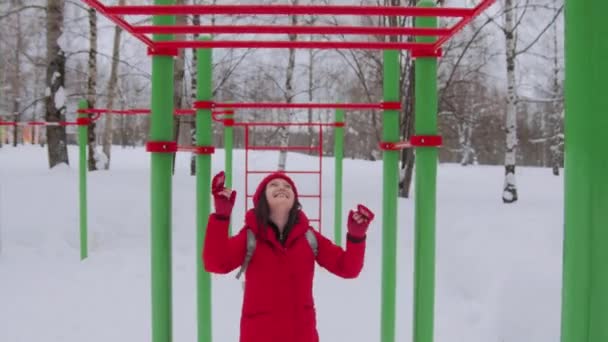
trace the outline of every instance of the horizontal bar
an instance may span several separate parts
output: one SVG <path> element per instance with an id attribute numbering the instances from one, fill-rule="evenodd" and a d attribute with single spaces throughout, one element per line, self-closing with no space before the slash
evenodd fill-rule
<path id="1" fill-rule="evenodd" d="M 93 109 L 82 109 L 78 110 L 78 113 L 85 114 L 104 114 L 125 115 L 146 115 L 150 114 L 150 109 L 137 109 L 117 110 L 103 109 L 95 108 Z M 174 112 L 175 115 L 194 115 L 196 111 L 193 109 L 176 109 Z"/>
<path id="2" fill-rule="evenodd" d="M 437 50 L 440 47 L 445 43 L 468 24 L 476 17 L 478 16 L 484 11 L 492 5 L 496 0 L 484 0 L 476 6 L 471 14 L 463 17 L 461 20 L 450 29 L 450 34 L 442 37 L 435 42 L 433 50 Z"/>
<path id="3" fill-rule="evenodd" d="M 433 48 L 433 43 L 399 42 L 346 42 L 324 41 L 234 41 L 227 40 L 221 41 L 213 40 L 209 41 L 189 40 L 178 40 L 174 41 L 155 41 L 154 46 L 160 48 L 256 48 L 279 49 L 291 48 L 304 49 L 340 49 L 385 50 L 412 50 L 419 49 L 428 50 Z"/>
<path id="4" fill-rule="evenodd" d="M 320 198 L 320 195 L 306 195 L 298 194 L 298 197 L 301 198 Z M 247 195 L 247 198 L 251 198 L 254 196 L 252 195 Z"/>
<path id="5" fill-rule="evenodd" d="M 128 23 L 127 21 L 122 18 L 112 15 L 111 11 L 111 7 L 106 6 L 102 4 L 99 0 L 81 0 L 90 6 L 113 22 L 126 31 L 130 33 L 149 47 L 153 46 L 152 40 L 145 36 L 146 35 L 139 34 L 133 31 L 133 26 Z"/>
<path id="6" fill-rule="evenodd" d="M 77 122 L 68 122 L 66 121 L 54 122 L 32 121 L 0 121 L 0 126 L 16 126 L 20 127 L 31 126 L 75 126 L 80 124 Z"/>
<path id="7" fill-rule="evenodd" d="M 373 16 L 388 16 L 451 17 L 463 17 L 472 15 L 474 9 L 466 8 L 452 8 L 432 7 L 428 8 L 418 7 L 384 6 L 347 6 L 325 5 L 133 5 L 131 6 L 107 6 L 107 13 L 113 15 L 350 15 Z"/>
<path id="8" fill-rule="evenodd" d="M 322 172 L 317 170 L 318 171 L 282 171 L 280 172 L 291 174 L 319 174 Z M 273 173 L 278 171 L 274 170 L 276 171 L 257 171 L 259 170 L 253 171 L 247 170 L 246 173 L 251 174 L 268 174 Z"/>
<path id="9" fill-rule="evenodd" d="M 261 103 L 215 103 L 212 105 L 216 108 L 250 109 L 262 108 L 271 109 L 291 109 L 295 108 L 306 109 L 383 109 L 383 103 L 348 103 L 344 104 L 336 103 L 299 103 L 263 102 Z"/>
<path id="10" fill-rule="evenodd" d="M 423 28 L 401 27 L 373 27 L 351 26 L 310 26 L 306 27 L 300 26 L 267 25 L 254 26 L 250 25 L 244 26 L 214 25 L 216 26 L 204 25 L 195 26 L 189 25 L 160 25 L 156 26 L 138 26 L 133 28 L 134 32 L 142 34 L 231 34 L 332 34 L 355 35 L 387 35 L 396 36 L 400 35 L 415 36 L 445 36 L 450 34 L 451 30 L 446 28 Z"/>
<path id="11" fill-rule="evenodd" d="M 313 147 L 303 146 L 288 146 L 284 147 L 276 146 L 249 146 L 247 147 L 249 150 L 268 151 L 278 151 L 282 150 L 291 151 L 310 151 L 317 150 L 320 148 L 317 146 Z"/>
<path id="12" fill-rule="evenodd" d="M 317 127 L 321 126 L 326 127 L 332 127 L 335 125 L 332 123 L 321 123 L 315 122 L 311 123 L 291 122 L 239 122 L 235 122 L 234 126 L 254 126 L 277 127 L 293 126 L 304 127 Z"/>

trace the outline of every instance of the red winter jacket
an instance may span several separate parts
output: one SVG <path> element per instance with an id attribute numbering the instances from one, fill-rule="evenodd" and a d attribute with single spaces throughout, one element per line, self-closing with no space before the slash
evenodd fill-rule
<path id="1" fill-rule="evenodd" d="M 269 228 L 267 238 L 262 237 L 252 208 L 246 215 L 244 228 L 234 237 L 228 237 L 229 221 L 210 214 L 203 250 L 204 267 L 209 272 L 226 274 L 241 266 L 246 252 L 246 228 L 252 229 L 257 238 L 256 248 L 245 273 L 246 278 L 240 326 L 240 342 L 318 342 L 315 306 L 313 298 L 313 283 L 315 264 L 314 254 L 304 234 L 310 227 L 308 218 L 300 211 L 298 222 L 289 233 L 283 247 Z M 318 243 L 317 263 L 331 272 L 343 278 L 354 278 L 358 276 L 363 266 L 365 250 L 365 239 L 357 240 L 347 235 L 346 251 L 315 231 Z"/>

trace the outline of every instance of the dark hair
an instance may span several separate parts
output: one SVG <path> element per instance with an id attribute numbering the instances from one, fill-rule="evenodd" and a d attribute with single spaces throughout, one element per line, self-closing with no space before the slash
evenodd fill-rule
<path id="1" fill-rule="evenodd" d="M 266 196 L 265 191 L 262 191 L 260 195 L 258 203 L 255 206 L 254 210 L 259 231 L 261 235 L 265 238 L 267 237 L 267 228 L 268 222 L 270 218 L 270 208 Z M 300 202 L 296 199 L 292 207 L 289 212 L 287 223 L 284 229 L 288 233 L 298 221 L 298 213 L 301 208 Z"/>

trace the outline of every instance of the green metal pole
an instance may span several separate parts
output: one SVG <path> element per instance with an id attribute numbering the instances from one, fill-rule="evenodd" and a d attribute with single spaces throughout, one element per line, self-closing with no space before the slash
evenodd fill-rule
<path id="1" fill-rule="evenodd" d="M 210 210 L 211 154 L 200 154 L 196 156 L 197 198 L 197 269 L 197 280 L 198 338 L 198 342 L 210 342 L 212 338 L 211 299 L 211 275 L 204 270 L 202 262 L 202 249 Z M 197 49 L 197 76 L 198 80 L 197 101 L 212 101 L 212 49 Z M 212 122 L 211 111 L 207 109 L 198 109 L 196 115 L 196 141 L 201 146 L 211 146 L 213 141 Z M 210 37 L 200 37 L 201 40 L 210 40 Z"/>
<path id="2" fill-rule="evenodd" d="M 172 153 L 151 152 L 151 191 L 151 261 L 152 331 L 152 342 L 170 342 L 172 338 L 172 275 L 171 271 L 172 261 L 171 249 L 172 239 Z M 173 77 L 174 61 L 172 56 L 153 55 L 152 60 L 152 91 L 149 141 L 173 141 L 174 82 Z M 174 25 L 175 19 L 171 16 L 153 16 L 153 25 Z M 175 0 L 155 0 L 155 5 L 172 5 Z M 154 40 L 169 40 L 173 39 L 172 35 L 154 35 Z"/>
<path id="3" fill-rule="evenodd" d="M 80 255 L 82 261 L 88 257 L 88 249 L 87 208 L 87 147 L 88 125 L 78 125 L 78 132 L 79 154 L 79 194 L 80 216 Z M 85 100 L 80 100 L 78 107 L 80 109 L 88 109 L 88 102 Z M 77 116 L 80 118 L 88 118 L 87 114 L 82 113 Z"/>
<path id="4" fill-rule="evenodd" d="M 397 222 L 398 182 L 398 171 L 399 151 L 384 151 L 383 156 L 383 210 L 382 215 L 383 221 L 382 244 L 382 286 L 381 319 L 381 342 L 395 342 L 396 273 Z M 387 50 L 384 54 L 384 102 L 399 102 L 399 78 L 400 72 L 399 51 Z M 385 110 L 383 116 L 383 141 L 388 142 L 399 142 L 399 112 L 395 110 Z"/>
<path id="5" fill-rule="evenodd" d="M 608 185 L 606 178 L 608 174 L 608 156 L 605 135 L 608 130 L 608 98 L 605 94 L 605 85 L 608 78 L 608 44 L 605 14 L 608 10 L 608 2 L 604 0 L 575 1 L 567 0 L 565 11 L 565 152 L 565 226 L 563 252 L 563 269 L 561 342 L 608 342 L 608 268 L 606 264 L 608 256 Z"/>
<path id="6" fill-rule="evenodd" d="M 343 177 L 343 155 L 344 127 L 336 125 L 334 132 L 335 176 L 335 209 L 334 218 L 335 222 L 334 231 L 334 242 L 341 247 L 342 243 L 342 219 Z M 335 122 L 340 125 L 344 123 L 344 110 L 338 109 L 335 113 Z"/>
<path id="7" fill-rule="evenodd" d="M 416 148 L 415 179 L 415 252 L 414 275 L 414 304 L 413 341 L 420 342 L 432 342 L 434 329 L 435 273 L 435 236 L 436 214 L 436 182 L 438 158 L 438 149 L 434 147 Z M 424 57 L 415 59 L 415 135 L 437 135 L 437 57 Z M 437 28 L 437 17 L 417 17 L 415 27 Z M 434 7 L 434 1 L 425 0 L 419 3 L 419 7 Z M 416 42 L 432 42 L 435 38 L 429 37 L 418 37 Z"/>
<path id="8" fill-rule="evenodd" d="M 228 189 L 232 187 L 233 161 L 233 128 L 232 124 L 226 125 L 225 123 L 224 130 L 225 159 L 225 177 L 226 175 L 225 185 Z M 227 119 L 233 119 L 234 115 L 232 114 L 226 114 L 225 117 Z M 229 229 L 230 234 L 232 235 L 232 223 L 231 221 Z M 233 113 L 233 111 L 227 108 L 226 113 Z"/>

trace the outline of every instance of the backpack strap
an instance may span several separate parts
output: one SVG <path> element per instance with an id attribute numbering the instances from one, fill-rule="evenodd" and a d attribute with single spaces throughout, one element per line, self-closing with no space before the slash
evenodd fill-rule
<path id="1" fill-rule="evenodd" d="M 250 261 L 252 257 L 256 247 L 256 238 L 252 230 L 251 229 L 247 229 L 247 233 L 246 254 L 244 260 L 239 271 L 236 276 L 237 279 L 239 279 L 241 275 L 245 272 Z"/>
<path id="2" fill-rule="evenodd" d="M 318 252 L 318 242 L 315 234 L 312 229 L 308 229 L 306 232 L 306 237 L 316 259 Z"/>

